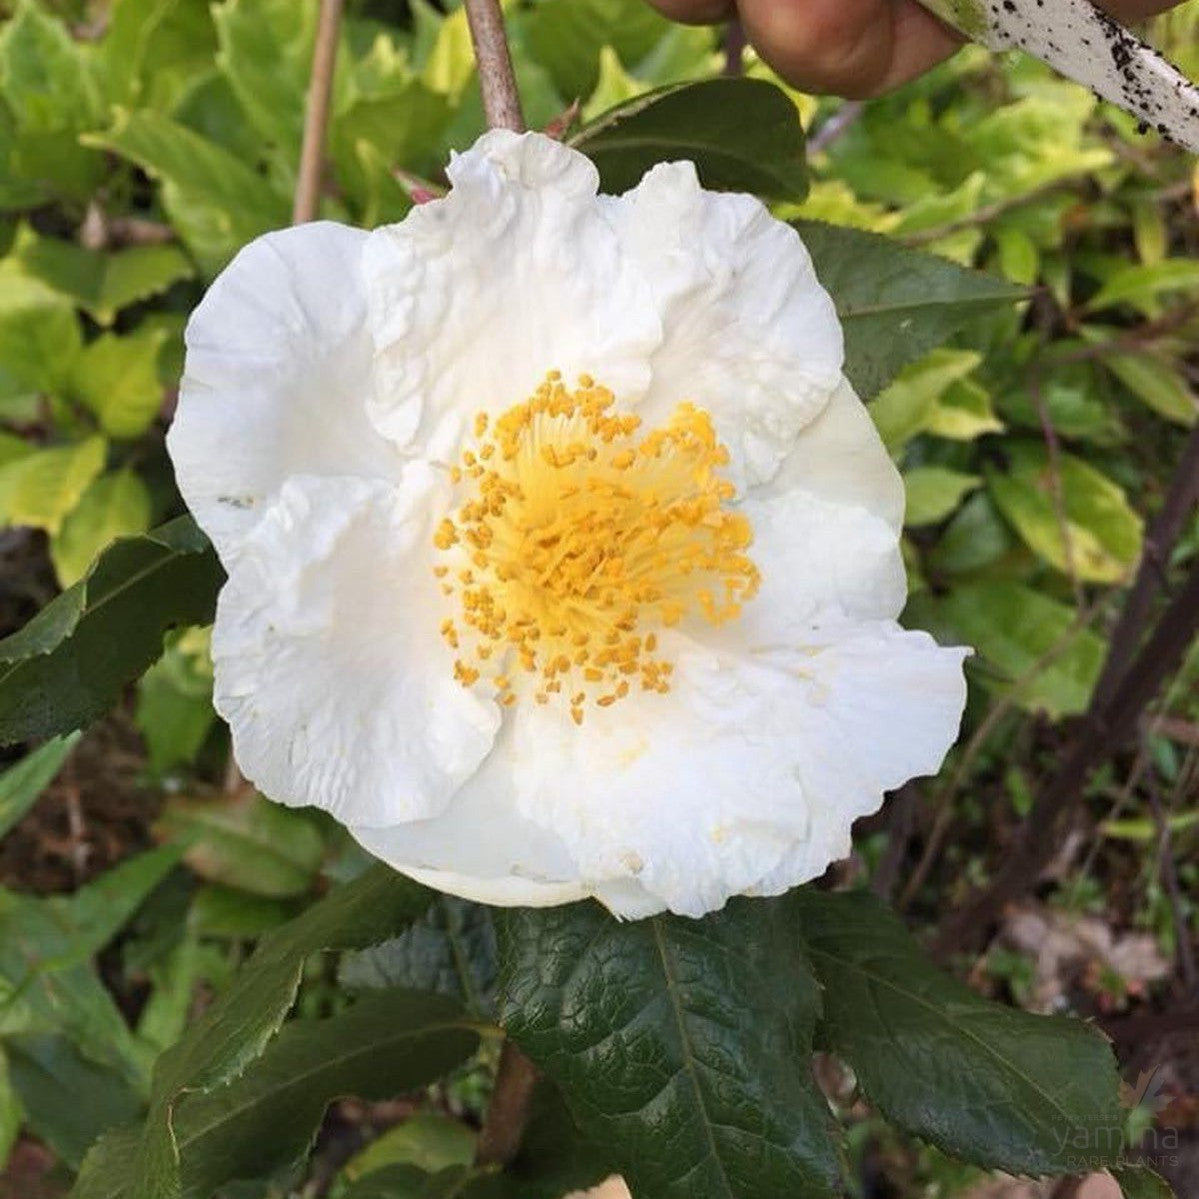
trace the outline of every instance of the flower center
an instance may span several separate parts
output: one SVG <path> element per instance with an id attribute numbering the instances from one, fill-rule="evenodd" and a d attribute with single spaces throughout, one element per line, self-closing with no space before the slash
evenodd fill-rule
<path id="1" fill-rule="evenodd" d="M 450 471 L 452 481 L 468 489 L 470 498 L 440 524 L 433 541 L 445 559 L 434 568 L 446 594 L 458 597 L 459 615 L 442 623 L 441 636 L 459 654 L 454 674 L 464 686 L 489 681 L 503 704 L 515 703 L 518 672 L 529 674 L 537 703 L 564 694 L 577 724 L 588 701 L 606 707 L 627 695 L 633 686 L 660 693 L 669 690 L 672 664 L 659 656 L 657 631 L 695 617 L 717 626 L 736 617 L 760 584 L 758 570 L 744 552 L 753 540 L 747 517 L 729 509 L 736 490 L 719 472 L 729 459 L 705 410 L 681 403 L 662 427 L 642 433 L 640 417 L 615 410 L 613 393 L 583 375 L 572 392 L 554 371 L 528 400 L 506 411 L 493 422 L 482 412 L 475 419 L 475 444 Z"/>

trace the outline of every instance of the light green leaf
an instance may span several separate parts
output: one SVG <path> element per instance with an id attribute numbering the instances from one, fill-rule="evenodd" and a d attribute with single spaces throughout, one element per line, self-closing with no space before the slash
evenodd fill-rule
<path id="1" fill-rule="evenodd" d="M 179 764 L 192 761 L 216 720 L 211 700 L 213 679 L 208 630 L 192 629 L 169 644 L 162 657 L 139 679 L 135 721 L 145 742 L 152 772 L 161 775 Z"/>
<path id="2" fill-rule="evenodd" d="M 105 550 L 86 576 L 52 601 L 21 630 L 0 642 L 0 744 L 72 731 L 107 710 L 123 687 L 161 654 L 163 634 L 171 626 L 210 623 L 217 593 L 224 576 L 210 545 L 189 518 L 180 518 L 140 537 L 121 539 Z"/>
<path id="3" fill-rule="evenodd" d="M 846 374 L 863 399 L 873 399 L 901 369 L 939 345 L 980 312 L 1009 306 L 1026 295 L 1023 290 L 997 278 L 965 269 L 936 256 L 917 252 L 877 234 L 809 221 L 793 222 L 812 256 L 818 278 L 832 296 L 844 328 L 846 343 Z"/>
<path id="4" fill-rule="evenodd" d="M 103 430 L 113 438 L 135 438 L 147 429 L 161 408 L 163 393 L 158 374 L 159 355 L 167 339 L 167 332 L 161 328 L 150 327 L 127 334 L 104 333 L 86 347 L 74 365 L 73 392 L 96 415 Z"/>
<path id="5" fill-rule="evenodd" d="M 982 484 L 981 477 L 935 466 L 915 468 L 905 473 L 906 507 L 905 524 L 912 526 L 937 523 L 949 516 L 958 506 L 966 495 Z"/>
<path id="6" fill-rule="evenodd" d="M 243 797 L 224 797 L 208 800 L 170 799 L 159 819 L 156 832 L 163 838 L 186 846 L 185 862 L 203 879 L 269 898 L 285 898 L 309 892 L 324 856 L 324 843 L 317 829 L 303 816 L 251 792 Z"/>
<path id="7" fill-rule="evenodd" d="M 193 268 L 187 256 L 176 246 L 168 244 L 135 246 L 115 251 L 93 251 L 59 238 L 43 237 L 24 225 L 19 232 L 13 250 L 14 260 L 24 272 L 84 309 L 101 325 L 111 325 L 122 308 L 157 295 L 174 283 L 193 275 Z"/>
<path id="8" fill-rule="evenodd" d="M 1005 580 L 955 586 L 947 595 L 933 598 L 923 594 L 910 602 L 907 619 L 933 629 L 942 639 L 974 646 L 992 673 L 979 671 L 980 681 L 1006 695 L 1017 682 L 1021 683 L 1012 698 L 1024 710 L 1043 711 L 1055 719 L 1084 711 L 1105 657 L 1105 640 L 1092 630 L 1078 628 L 1074 610 L 1022 584 Z"/>
<path id="9" fill-rule="evenodd" d="M 294 4 L 294 0 L 226 0 L 212 9 L 220 47 L 217 59 L 247 117 L 292 177 L 299 156 L 319 6 Z M 334 76 L 334 109 L 340 107 L 338 96 L 344 94 L 350 63 L 342 46 Z"/>
<path id="10" fill-rule="evenodd" d="M 37 280 L 30 279 L 6 262 L 0 265 L 0 409 L 8 408 L 13 402 L 34 401 L 28 404 L 28 415 L 36 414 L 38 397 L 63 394 L 75 360 L 82 348 L 82 338 L 77 318 L 70 304 Z"/>
<path id="11" fill-rule="evenodd" d="M 650 90 L 650 86 L 636 79 L 627 72 L 615 50 L 609 46 L 605 46 L 600 50 L 598 79 L 594 89 L 581 111 L 584 122 L 594 120 L 606 111 Z"/>
<path id="12" fill-rule="evenodd" d="M 103 437 L 92 436 L 74 444 L 34 451 L 0 466 L 0 524 L 37 527 L 55 535 L 103 468 L 107 450 Z"/>
<path id="13" fill-rule="evenodd" d="M 24 816 L 56 775 L 78 740 L 78 734 L 52 739 L 0 774 L 0 838 L 7 834 Z"/>
<path id="14" fill-rule="evenodd" d="M 64 24 L 41 11 L 31 0 L 22 0 L 14 16 L 0 29 L 0 103 L 11 115 L 13 127 L 5 179 L 37 181 L 7 194 L 0 184 L 0 206 L 26 207 L 61 195 L 80 202 L 88 198 L 103 169 L 102 157 L 79 146 L 78 133 L 95 127 L 102 119 L 103 107 L 90 56 L 82 45 L 71 38 Z"/>
<path id="15" fill-rule="evenodd" d="M 1108 352 L 1099 360 L 1125 387 L 1155 411 L 1170 420 L 1188 427 L 1194 424 L 1199 416 L 1199 398 L 1176 366 L 1159 356 L 1151 354 Z"/>
<path id="16" fill-rule="evenodd" d="M 870 407 L 871 414 L 884 442 L 893 454 L 897 453 L 915 436 L 928 430 L 936 418 L 939 405 L 954 384 L 964 381 L 982 362 L 981 354 L 968 350 L 935 349 L 920 360 L 903 368 L 893 382 L 877 398 Z"/>
<path id="17" fill-rule="evenodd" d="M 7 1056 L 0 1044 L 0 1173 L 5 1170 L 13 1148 L 19 1135 L 24 1118 L 24 1113 L 18 1096 L 12 1085 Z"/>
<path id="18" fill-rule="evenodd" d="M 624 64 L 638 63 L 651 53 L 670 29 L 669 22 L 638 0 L 545 0 L 530 11 L 523 24 L 524 41 L 532 55 L 549 69 L 559 92 L 568 102 L 587 97 L 595 89 L 599 76 L 601 50 L 608 46 Z"/>
<path id="19" fill-rule="evenodd" d="M 139 111 L 120 114 L 112 130 L 86 137 L 87 144 L 109 149 L 137 164 L 162 183 L 162 199 L 171 221 L 205 273 L 213 276 L 241 246 L 263 233 L 289 224 L 289 197 L 275 190 L 252 167 L 216 143 L 156 112 Z"/>
<path id="20" fill-rule="evenodd" d="M 501 951 L 501 1018 L 510 1035 L 561 1090 L 578 1124 L 607 1149 L 633 1192 L 661 1199 L 760 1199 L 829 1197 L 841 1194 L 839 1162 L 829 1131 L 829 1111 L 810 1074 L 811 1039 L 821 1000 L 783 909 L 762 900 L 733 899 L 723 910 L 699 920 L 662 916 L 620 923 L 593 902 L 548 909 L 504 909 L 499 927 Z"/>
<path id="21" fill-rule="evenodd" d="M 52 537 L 50 545 L 51 556 L 61 587 L 69 587 L 84 575 L 98 554 L 117 538 L 145 532 L 151 523 L 151 499 L 145 483 L 132 469 L 127 468 L 100 477 L 93 482 L 64 520 L 58 533 Z"/>
<path id="22" fill-rule="evenodd" d="M 1108 279 L 1087 305 L 1092 311 L 1127 304 L 1143 308 L 1156 302 L 1162 295 L 1177 291 L 1199 291 L 1199 262 L 1187 259 L 1168 259 L 1157 263 L 1132 265 L 1118 271 Z"/>
<path id="23" fill-rule="evenodd" d="M 964 378 L 953 381 L 937 399 L 929 415 L 925 429 L 930 434 L 952 440 L 971 441 L 985 434 L 1003 431 L 1004 426 L 994 413 L 989 392 L 976 379 Z"/>
<path id="24" fill-rule="evenodd" d="M 685 158 L 694 161 L 701 181 L 708 188 L 748 191 L 776 199 L 798 201 L 807 193 L 807 178 L 803 132 L 796 109 L 783 91 L 764 81 L 745 78 L 721 78 L 669 86 L 630 100 L 589 123 L 571 138 L 570 144 L 593 159 L 606 191 L 619 192 L 635 186 L 645 172 L 658 162 Z"/>
<path id="25" fill-rule="evenodd" d="M 1098 1032 L 1079 1020 L 1031 1014 L 987 1001 L 953 978 L 940 972 L 924 955 L 898 919 L 867 892 L 831 894 L 802 887 L 789 896 L 798 934 L 829 999 L 820 1028 L 830 1050 L 850 1065 L 863 1092 L 888 1120 L 956 1157 L 979 1165 L 1028 1175 L 1072 1173 L 1081 1156 L 1096 1162 L 1115 1162 L 1123 1147 L 1123 1114 L 1118 1097 L 1120 1081 L 1112 1048 Z"/>
<path id="26" fill-rule="evenodd" d="M 1012 444 L 1005 447 L 1009 460 L 1007 471 L 987 470 L 987 486 L 994 503 L 1031 549 L 1046 562 L 1065 573 L 1071 568 L 1082 581 L 1117 582 L 1127 579 L 1139 559 L 1143 524 L 1119 485 L 1081 459 L 1065 452 L 1058 455 L 1061 501 L 1069 536 L 1068 552 L 1053 494 L 1053 472 L 1047 451 L 1036 445 Z"/>
<path id="27" fill-rule="evenodd" d="M 345 1177 L 352 1181 L 382 1168 L 400 1164 L 414 1166 L 425 1172 L 433 1173 L 455 1166 L 469 1166 L 473 1162 L 477 1137 L 475 1132 L 456 1119 L 435 1112 L 419 1112 L 386 1131 L 347 1162 L 343 1169 Z"/>

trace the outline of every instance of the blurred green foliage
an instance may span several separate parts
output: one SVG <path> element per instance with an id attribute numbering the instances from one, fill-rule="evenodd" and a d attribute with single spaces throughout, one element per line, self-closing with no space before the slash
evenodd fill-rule
<path id="1" fill-rule="evenodd" d="M 1022 303 L 961 314 L 949 344 L 895 357 L 908 364 L 875 395 L 874 375 L 859 382 L 909 489 L 905 549 L 913 596 L 904 620 L 974 647 L 972 720 L 997 702 L 1056 719 L 1083 711 L 1103 660 L 1110 603 L 1140 561 L 1144 520 L 1156 508 L 1186 431 L 1199 416 L 1199 177 L 1192 162 L 1086 92 L 1020 55 L 997 60 L 972 49 L 901 92 L 863 107 L 788 93 L 814 140 L 811 192 L 802 204 L 776 204 L 779 216 L 877 233 L 1028 290 Z M 277 0 L 20 0 L 0 6 L 0 515 L 0 529 L 37 531 L 60 587 L 75 585 L 114 537 L 139 534 L 181 511 L 162 444 L 181 368 L 183 323 L 205 286 L 247 240 L 289 221 L 317 5 Z M 363 863 L 327 821 L 217 791 L 222 735 L 212 710 L 206 633 L 194 628 L 170 636 L 165 655 L 139 681 L 132 707 L 150 779 L 176 788 L 155 829 L 166 848 L 137 856 L 65 899 L 0 892 L 0 1160 L 23 1120 L 75 1168 L 97 1131 L 136 1114 L 150 1098 L 150 1063 L 185 1032 L 197 990 L 224 992 L 246 944 L 304 908 L 330 879 L 355 874 Z M 449 153 L 472 142 L 484 123 L 463 11 L 418 0 L 350 0 L 339 51 L 322 216 L 367 226 L 403 219 L 415 188 L 437 191 Z M 587 121 L 654 87 L 717 76 L 725 65 L 717 31 L 669 25 L 638 0 L 525 0 L 507 5 L 516 69 L 531 128 L 561 121 L 575 101 Z M 373 987 L 448 969 L 477 938 L 453 908 L 436 912 L 382 956 L 358 955 L 347 968 Z M 412 1150 L 400 1133 L 349 1163 L 341 1186 L 373 1166 L 449 1167 L 464 1161 L 460 1096 L 444 1093 L 429 1138 Z M 54 742 L 0 778 L 0 829 L 6 831 L 33 803 L 66 752 Z M 1199 75 L 1199 0 L 1191 0 L 1155 27 L 1184 69 Z M 137 1017 L 126 1019 L 90 959 L 119 939 L 121 987 Z M 324 978 L 319 960 L 304 974 L 312 1007 L 336 1009 L 343 984 Z M 1146 844 L 1156 827 L 1139 811 L 1107 826 L 1107 836 Z M 1152 878 L 1146 922 L 1171 937 L 1168 908 Z M 1195 843 L 1194 814 L 1184 814 L 1174 831 Z M 1199 535 L 1181 541 L 1178 561 L 1199 553 Z M 747 74 L 771 78 L 749 52 Z M 477 1077 L 459 1088 L 477 1105 Z"/>

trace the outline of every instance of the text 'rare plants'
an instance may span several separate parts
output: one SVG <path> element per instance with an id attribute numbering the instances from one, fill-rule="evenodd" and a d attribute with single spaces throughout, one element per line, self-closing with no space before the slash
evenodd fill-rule
<path id="1" fill-rule="evenodd" d="M 898 626 L 907 588 L 899 548 L 904 488 L 863 406 L 842 376 L 842 330 L 798 234 L 749 196 L 703 191 L 690 162 L 659 164 L 624 196 L 599 195 L 596 171 L 584 156 L 542 135 L 492 131 L 450 164 L 450 193 L 371 233 L 323 222 L 265 236 L 244 249 L 192 317 L 180 407 L 168 441 L 183 493 L 228 570 L 213 633 L 216 708 L 230 724 L 240 767 L 273 800 L 328 809 L 373 855 L 442 890 L 494 904 L 547 905 L 593 895 L 620 916 L 706 913 L 736 894 L 775 895 L 817 875 L 849 850 L 851 821 L 877 808 L 885 790 L 937 769 L 956 734 L 965 698 L 962 651 Z"/>

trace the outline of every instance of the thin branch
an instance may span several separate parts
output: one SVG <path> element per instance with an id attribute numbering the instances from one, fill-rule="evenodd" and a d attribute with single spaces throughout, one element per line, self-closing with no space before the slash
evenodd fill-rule
<path id="1" fill-rule="evenodd" d="M 1197 563 L 1131 666 L 1127 670 L 1106 704 L 1093 699 L 1074 741 L 1038 793 L 1020 839 L 989 886 L 948 920 L 933 945 L 934 954 L 942 958 L 982 937 L 1006 904 L 1033 886 L 1057 848 L 1059 831 L 1093 771 L 1131 737 L 1143 712 L 1166 678 L 1178 669 L 1199 628 L 1199 567 Z"/>
<path id="2" fill-rule="evenodd" d="M 489 127 L 524 132 L 525 125 L 499 0 L 465 0 L 466 13 L 477 64 L 484 111 Z"/>
<path id="3" fill-rule="evenodd" d="M 858 121 L 864 110 L 864 104 L 860 101 L 846 101 L 832 114 L 808 140 L 808 155 L 815 156 L 825 151 Z"/>
<path id="4" fill-rule="evenodd" d="M 321 0 L 321 4 L 308 92 L 302 147 L 293 207 L 292 224 L 300 224 L 317 219 L 322 181 L 325 142 L 338 43 L 343 0 Z"/>
<path id="5" fill-rule="evenodd" d="M 1173 549 L 1199 499 L 1199 424 L 1192 430 L 1162 507 L 1146 531 L 1141 561 L 1134 584 L 1110 639 L 1108 655 L 1095 690 L 1095 703 L 1106 702 L 1125 673 L 1143 634 L 1148 617 L 1163 583 Z"/>
<path id="6" fill-rule="evenodd" d="M 1158 842 L 1160 877 L 1170 905 L 1176 943 L 1176 951 L 1179 970 L 1187 994 L 1194 993 L 1199 977 L 1173 849 L 1170 824 L 1160 795 L 1156 778 L 1151 771 L 1147 777 L 1147 791 L 1158 836 Z"/>
<path id="7" fill-rule="evenodd" d="M 959 756 L 954 771 L 934 800 L 935 813 L 934 822 L 920 859 L 908 880 L 896 906 L 901 912 L 907 908 L 923 885 L 938 857 L 953 816 L 956 797 L 977 756 L 988 743 L 1000 723 L 1015 706 L 1028 687 L 1073 646 L 1082 633 L 1092 624 L 1103 606 L 1096 605 L 1089 609 L 1081 610 L 1062 636 L 1041 655 L 1024 674 L 1020 675 L 989 710 Z"/>
<path id="8" fill-rule="evenodd" d="M 739 19 L 734 18 L 726 25 L 723 40 L 725 59 L 723 74 L 730 77 L 740 77 L 744 71 L 744 53 L 747 43 L 745 31 Z"/>
<path id="9" fill-rule="evenodd" d="M 503 1043 L 494 1089 L 485 1115 L 476 1150 L 476 1165 L 507 1165 L 514 1159 L 519 1149 L 528 1119 L 530 1105 L 537 1079 L 536 1067 L 510 1039 Z"/>

